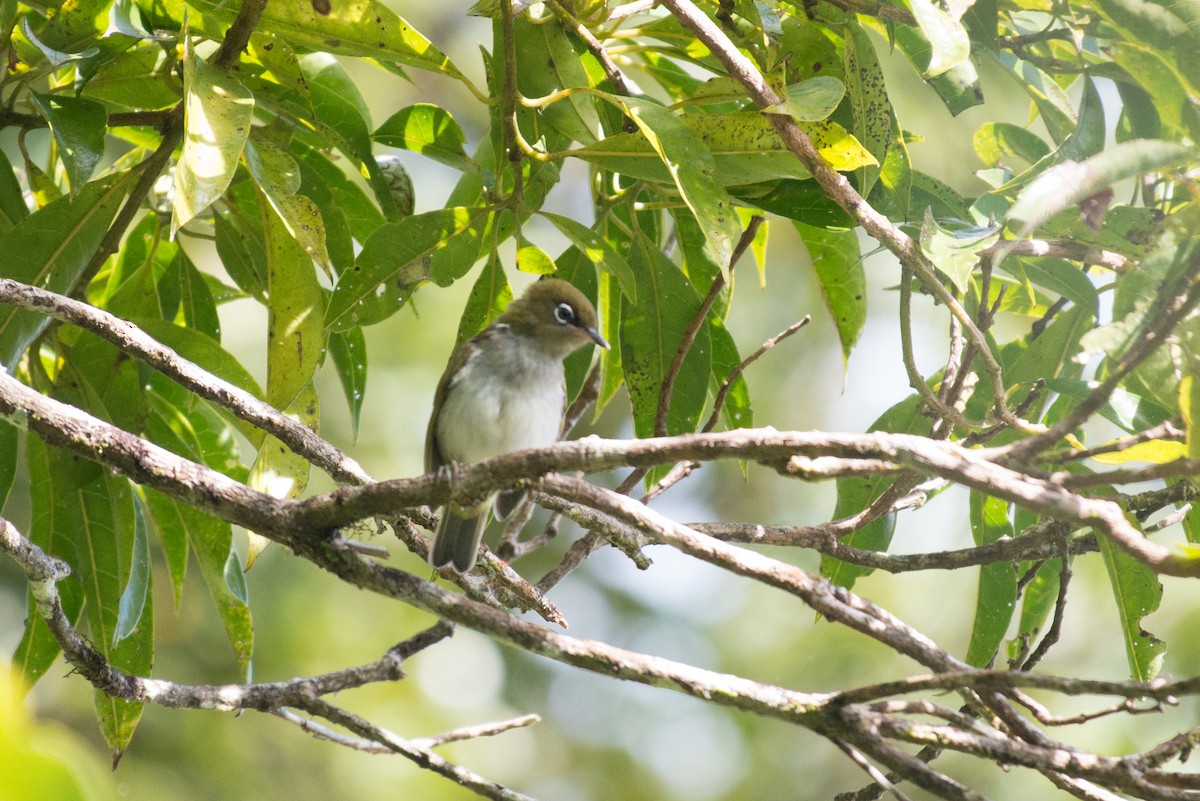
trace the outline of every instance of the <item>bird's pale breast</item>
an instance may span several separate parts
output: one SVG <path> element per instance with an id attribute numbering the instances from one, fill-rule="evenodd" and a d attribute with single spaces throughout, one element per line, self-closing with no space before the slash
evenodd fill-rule
<path id="1" fill-rule="evenodd" d="M 553 444 L 559 439 L 564 401 L 562 364 L 558 359 L 530 354 L 530 349 L 517 347 L 506 337 L 489 343 L 471 355 L 449 388 L 439 417 L 437 436 L 442 457 L 449 461 L 467 463 L 519 450 Z"/>

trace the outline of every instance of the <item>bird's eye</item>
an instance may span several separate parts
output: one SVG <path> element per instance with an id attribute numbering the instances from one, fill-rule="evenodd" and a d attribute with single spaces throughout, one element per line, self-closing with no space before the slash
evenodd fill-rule
<path id="1" fill-rule="evenodd" d="M 557 305 L 554 310 L 554 317 L 557 322 L 564 325 L 573 324 L 576 319 L 576 312 L 569 303 L 563 302 Z"/>

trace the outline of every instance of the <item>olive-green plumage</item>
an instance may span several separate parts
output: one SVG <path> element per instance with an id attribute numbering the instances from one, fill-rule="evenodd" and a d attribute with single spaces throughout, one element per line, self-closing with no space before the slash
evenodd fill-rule
<path id="1" fill-rule="evenodd" d="M 573 285 L 558 279 L 543 279 L 534 284 L 486 329 L 454 350 L 437 388 L 426 440 L 425 469 L 430 472 L 453 463 L 468 463 L 519 450 L 550 445 L 560 438 L 565 399 L 562 360 L 588 342 L 609 347 L 597 330 L 596 312 L 590 301 Z M 487 513 L 487 502 L 477 507 L 445 506 L 430 556 L 430 562 L 436 569 L 449 565 L 464 573 L 474 566 Z M 495 500 L 497 518 L 504 519 L 518 506 L 524 493 L 503 493 Z"/>

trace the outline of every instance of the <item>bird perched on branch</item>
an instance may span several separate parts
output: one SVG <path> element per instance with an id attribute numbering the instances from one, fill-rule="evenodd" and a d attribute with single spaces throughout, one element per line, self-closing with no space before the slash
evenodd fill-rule
<path id="1" fill-rule="evenodd" d="M 577 288 L 560 279 L 544 279 L 532 285 L 483 331 L 455 349 L 437 387 L 426 439 L 425 468 L 430 472 L 454 463 L 469 463 L 512 452 L 554 444 L 561 438 L 565 398 L 563 359 L 590 342 L 606 349 L 610 347 L 597 330 L 597 315 L 591 302 Z M 491 497 L 478 506 L 461 507 L 449 502 L 443 511 L 429 559 L 434 569 L 450 565 L 460 572 L 469 571 L 475 563 Z M 496 518 L 505 520 L 524 499 L 524 491 L 510 491 L 494 496 Z"/>

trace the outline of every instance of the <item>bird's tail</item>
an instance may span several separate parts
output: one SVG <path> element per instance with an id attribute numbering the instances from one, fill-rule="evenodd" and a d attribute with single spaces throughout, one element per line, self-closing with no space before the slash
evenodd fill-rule
<path id="1" fill-rule="evenodd" d="M 475 564 L 487 515 L 486 505 L 479 510 L 462 510 L 448 505 L 443 512 L 430 554 L 429 562 L 436 570 L 451 564 L 460 573 L 468 572 Z"/>

